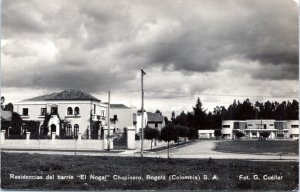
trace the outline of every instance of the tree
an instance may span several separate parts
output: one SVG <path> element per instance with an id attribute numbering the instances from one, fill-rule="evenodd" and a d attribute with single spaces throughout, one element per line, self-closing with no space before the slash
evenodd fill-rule
<path id="1" fill-rule="evenodd" d="M 260 135 L 262 137 L 265 139 L 269 137 L 270 136 L 270 132 L 264 131 L 265 132 L 261 132 Z"/>
<path id="2" fill-rule="evenodd" d="M 49 128 L 48 124 L 51 118 L 51 115 L 48 113 L 46 113 L 45 116 L 43 123 L 43 135 L 48 135 L 49 129 Z"/>
<path id="3" fill-rule="evenodd" d="M 148 140 L 151 140 L 151 149 L 152 151 L 152 146 L 153 140 L 158 138 L 159 136 L 159 131 L 156 129 L 151 128 L 147 127 L 144 129 L 144 138 Z"/>
<path id="4" fill-rule="evenodd" d="M 163 140 L 168 142 L 168 160 L 169 158 L 169 142 L 173 140 L 176 142 L 178 135 L 177 137 L 177 133 L 172 123 L 167 124 L 161 131 L 161 135 L 160 138 Z"/>
<path id="5" fill-rule="evenodd" d="M 198 130 L 199 129 L 205 129 L 206 121 L 206 110 L 203 109 L 202 103 L 199 97 L 197 98 L 199 99 L 197 99 L 195 107 L 193 107 L 194 115 L 193 121 L 193 125 L 192 127 Z"/>
<path id="6" fill-rule="evenodd" d="M 188 127 L 180 125 L 176 125 L 175 127 L 177 130 L 178 137 L 183 137 L 186 143 L 186 138 L 188 138 L 190 134 L 190 131 Z"/>
<path id="7" fill-rule="evenodd" d="M 235 136 L 238 138 L 244 137 L 246 135 L 243 133 L 238 131 L 238 132 L 235 133 Z"/>
<path id="8" fill-rule="evenodd" d="M 14 107 L 12 103 L 7 103 L 9 104 L 5 105 L 4 109 L 5 111 L 9 111 L 13 112 Z"/>
<path id="9" fill-rule="evenodd" d="M 220 129 L 216 129 L 214 132 L 214 135 L 218 140 L 219 138 L 222 134 Z"/>
<path id="10" fill-rule="evenodd" d="M 176 142 L 177 141 L 177 137 L 178 137 L 176 129 L 175 130 L 174 125 L 170 124 L 166 125 L 161 131 L 161 139 L 168 142 L 172 141 L 172 140 Z"/>
<path id="11" fill-rule="evenodd" d="M 189 131 L 190 135 L 189 133 L 189 139 L 192 140 L 198 139 L 198 131 L 196 129 L 192 128 L 190 128 Z"/>
<path id="12" fill-rule="evenodd" d="M 5 108 L 4 107 L 5 97 L 3 96 L 1 96 L 1 109 Z"/>
<path id="13" fill-rule="evenodd" d="M 11 125 L 11 129 L 10 134 L 13 135 L 20 135 L 21 133 L 21 131 L 22 121 L 23 123 L 22 119 L 18 113 L 14 112 L 12 114 Z"/>

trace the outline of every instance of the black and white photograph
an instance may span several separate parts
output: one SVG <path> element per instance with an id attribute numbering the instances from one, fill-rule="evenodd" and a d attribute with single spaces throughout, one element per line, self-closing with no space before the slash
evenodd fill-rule
<path id="1" fill-rule="evenodd" d="M 228 191 L 299 191 L 299 0 L 81 0 L 1 0 L 1 127 L 0 138 L 1 160 L 1 190 L 52 191 Z"/>

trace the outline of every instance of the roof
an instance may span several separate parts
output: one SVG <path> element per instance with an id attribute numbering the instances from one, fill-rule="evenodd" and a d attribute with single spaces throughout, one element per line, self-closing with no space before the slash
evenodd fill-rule
<path id="1" fill-rule="evenodd" d="M 120 108 L 129 109 L 130 107 L 125 106 L 127 105 L 121 104 L 110 104 L 110 107 L 113 108 Z"/>
<path id="2" fill-rule="evenodd" d="M 4 111 L 2 108 L 1 110 L 1 121 L 11 121 L 12 116 L 12 112 L 10 111 Z"/>
<path id="3" fill-rule="evenodd" d="M 58 93 L 53 93 L 36 97 L 24 100 L 25 101 L 41 101 L 58 100 L 89 100 L 100 101 L 100 100 L 96 98 L 82 90 L 76 89 L 67 89 L 63 91 Z"/>
<path id="4" fill-rule="evenodd" d="M 160 115 L 162 114 L 158 113 L 153 113 L 149 112 L 147 113 L 148 117 L 148 122 L 163 122 L 164 118 L 165 117 Z"/>

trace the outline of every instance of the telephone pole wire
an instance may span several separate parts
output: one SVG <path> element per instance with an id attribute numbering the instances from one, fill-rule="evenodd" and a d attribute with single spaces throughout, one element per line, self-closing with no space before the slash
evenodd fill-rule
<path id="1" fill-rule="evenodd" d="M 108 92 L 108 115 L 107 115 L 108 117 L 107 122 L 108 128 L 107 143 L 108 141 L 107 151 L 110 151 L 110 89 Z"/>
<path id="2" fill-rule="evenodd" d="M 144 122 L 144 91 L 143 78 L 145 74 L 146 76 L 146 74 L 143 70 L 142 68 L 141 71 L 141 90 L 142 96 L 141 101 L 142 99 L 142 105 L 141 109 L 142 113 L 141 130 L 141 157 L 143 157 L 143 150 L 145 149 L 143 149 L 144 133 L 144 127 L 143 129 L 144 125 L 143 126 Z"/>

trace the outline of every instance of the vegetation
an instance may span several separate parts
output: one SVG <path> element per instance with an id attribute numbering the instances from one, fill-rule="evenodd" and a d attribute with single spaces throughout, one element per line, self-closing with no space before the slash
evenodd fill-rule
<path id="1" fill-rule="evenodd" d="M 140 158 L 128 157 L 85 156 L 59 155 L 25 154 L 1 153 L 1 165 L 2 169 L 1 174 L 1 189 L 45 190 L 129 190 L 174 190 L 181 191 L 185 190 L 232 191 L 241 191 L 242 189 L 250 191 L 271 191 L 275 190 L 282 191 L 291 191 L 297 188 L 298 182 L 298 162 L 284 162 L 256 161 L 236 160 L 192 159 L 173 159 L 169 160 L 160 158 L 148 158 L 144 157 L 142 161 Z M 148 175 L 156 176 L 159 175 L 164 175 L 167 179 L 155 181 L 146 179 L 137 181 L 123 180 L 113 180 L 112 175 L 128 176 L 140 176 L 144 178 Z M 281 181 L 267 181 L 262 179 L 257 181 L 252 180 L 248 181 L 239 180 L 238 176 L 247 174 L 251 177 L 256 174 L 262 178 L 263 175 L 279 175 L 284 177 Z M 16 180 L 9 179 L 9 174 L 13 174 L 18 175 L 41 175 L 45 177 L 50 174 L 56 177 L 52 180 L 28 180 L 24 179 Z M 169 181 L 168 175 L 200 175 L 202 180 L 183 180 Z M 110 175 L 105 182 L 94 179 L 90 179 L 89 175 L 98 175 L 96 176 Z M 62 180 L 57 179 L 58 175 L 66 176 L 70 175 L 75 178 Z M 87 180 L 81 180 L 76 176 L 83 174 L 87 176 Z M 210 180 L 203 180 L 204 175 L 208 176 Z M 219 180 L 212 180 L 213 175 L 217 176 Z"/>
<path id="2" fill-rule="evenodd" d="M 13 135 L 20 135 L 21 133 L 22 119 L 18 113 L 13 112 L 12 114 L 11 127 L 10 134 Z"/>
<path id="3" fill-rule="evenodd" d="M 214 132 L 214 135 L 216 139 L 220 139 L 219 138 L 222 134 L 220 129 L 216 129 Z"/>
<path id="4" fill-rule="evenodd" d="M 260 135 L 261 136 L 265 139 L 269 137 L 270 136 L 270 132 L 263 131 L 265 132 L 261 132 Z"/>
<path id="5" fill-rule="evenodd" d="M 159 131 L 157 129 L 146 127 L 144 130 L 144 138 L 148 140 L 151 140 L 151 151 L 152 149 L 153 140 L 154 140 L 158 139 L 159 135 Z"/>
<path id="6" fill-rule="evenodd" d="M 216 151 L 234 153 L 252 154 L 267 153 L 273 153 L 292 154 L 299 154 L 298 150 L 299 146 L 298 141 L 269 140 L 270 141 L 259 140 L 261 141 L 253 140 L 235 140 L 233 141 L 229 141 L 217 142 L 214 150 Z"/>
<path id="7" fill-rule="evenodd" d="M 227 108 L 223 106 L 216 106 L 212 112 L 208 112 L 203 107 L 201 100 L 198 98 L 192 112 L 187 112 L 186 114 L 183 110 L 177 117 L 173 110 L 172 115 L 171 122 L 175 125 L 177 124 L 193 128 L 198 130 L 201 129 L 217 129 L 221 128 L 221 124 L 222 120 L 234 120 L 257 119 L 265 119 L 288 120 L 298 120 L 298 109 L 299 105 L 298 101 L 294 100 L 292 102 L 288 101 L 278 102 L 272 102 L 268 101 L 264 102 L 259 102 L 251 103 L 249 99 L 247 99 L 241 102 L 234 100 L 232 104 Z"/>
<path id="8" fill-rule="evenodd" d="M 246 135 L 243 133 L 238 131 L 238 132 L 235 133 L 235 136 L 238 138 L 244 137 Z"/>

